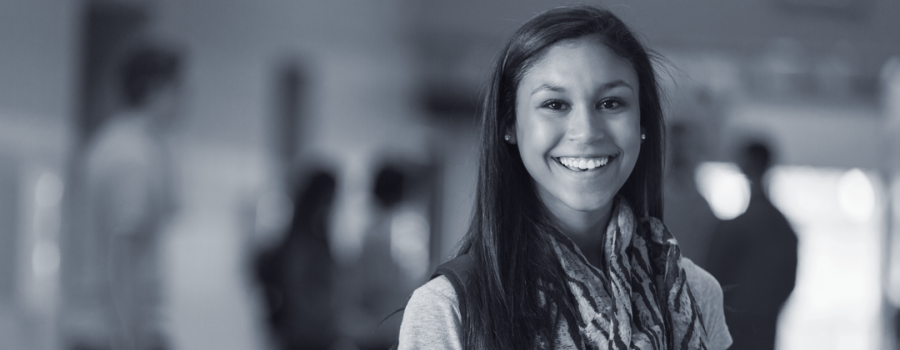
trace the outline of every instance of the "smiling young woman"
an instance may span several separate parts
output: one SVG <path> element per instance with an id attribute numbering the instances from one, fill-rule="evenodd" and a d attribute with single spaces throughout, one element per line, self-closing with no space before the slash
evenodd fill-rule
<path id="1" fill-rule="evenodd" d="M 650 54 L 621 20 L 607 10 L 586 6 L 557 8 L 535 16 L 516 31 L 499 58 L 483 107 L 480 165 L 475 207 L 470 227 L 454 259 L 440 267 L 432 280 L 415 291 L 406 308 L 400 333 L 399 349 L 725 349 L 732 343 L 723 317 L 721 288 L 714 278 L 681 255 L 676 241 L 662 223 L 662 182 L 663 125 L 658 86 Z"/>

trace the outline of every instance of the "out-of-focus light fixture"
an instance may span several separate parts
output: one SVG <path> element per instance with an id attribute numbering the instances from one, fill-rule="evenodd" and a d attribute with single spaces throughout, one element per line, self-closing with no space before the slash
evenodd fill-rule
<path id="1" fill-rule="evenodd" d="M 33 228 L 36 239 L 31 255 L 32 261 L 32 272 L 37 276 L 42 278 L 54 275 L 58 270 L 60 262 L 60 255 L 56 238 L 60 225 L 59 209 L 64 191 L 64 184 L 58 175 L 52 172 L 44 172 L 37 180 L 34 191 L 35 209 L 33 220 Z"/>
<path id="2" fill-rule="evenodd" d="M 871 218 L 874 211 L 875 203 L 875 195 L 872 183 L 865 173 L 859 169 L 854 168 L 844 173 L 838 181 L 837 192 L 838 199 L 841 209 L 850 219 L 861 223 L 866 222 Z"/>
<path id="3" fill-rule="evenodd" d="M 406 273 L 410 279 L 420 279 L 426 277 L 429 259 L 428 253 L 430 228 L 428 220 L 421 213 L 411 210 L 404 210 L 392 218 L 391 225 L 391 253 L 394 260 Z"/>
<path id="4" fill-rule="evenodd" d="M 696 174 L 698 189 L 707 201 L 713 212 L 719 219 L 726 220 L 732 219 L 742 214 L 747 208 L 750 198 L 750 189 L 748 181 L 744 175 L 734 163 L 709 162 L 699 164 Z"/>

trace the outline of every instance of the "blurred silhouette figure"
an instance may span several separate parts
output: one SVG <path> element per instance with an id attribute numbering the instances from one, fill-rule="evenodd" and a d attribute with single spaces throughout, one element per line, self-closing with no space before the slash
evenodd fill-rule
<path id="1" fill-rule="evenodd" d="M 690 258 L 694 263 L 707 269 L 706 258 L 714 228 L 720 221 L 713 213 L 707 201 L 699 192 L 696 185 L 695 175 L 700 149 L 697 139 L 698 135 L 693 125 L 686 121 L 677 121 L 672 123 L 669 131 L 670 151 L 666 171 L 665 181 L 664 212 L 666 216 L 666 224 L 669 230 L 678 241 L 683 256 Z"/>
<path id="2" fill-rule="evenodd" d="M 179 113 L 179 78 L 181 59 L 179 52 L 157 45 L 142 45 L 126 55 L 117 73 L 124 107 L 110 116 L 88 142 L 80 170 L 84 181 L 83 229 L 74 231 L 83 268 L 71 280 L 77 280 L 70 291 L 76 310 L 67 326 L 66 345 L 67 349 L 166 349 L 167 345 L 160 318 L 161 307 L 160 240 L 166 224 L 175 207 L 172 166 L 165 137 L 170 125 Z"/>
<path id="3" fill-rule="evenodd" d="M 411 279 L 393 254 L 392 232 L 397 229 L 397 217 L 403 213 L 403 204 L 408 200 L 406 190 L 411 179 L 406 169 L 395 164 L 388 163 L 379 167 L 376 173 L 372 189 L 376 204 L 373 208 L 373 221 L 366 231 L 359 258 L 350 268 L 347 274 L 346 287 L 347 298 L 349 303 L 344 322 L 345 331 L 356 347 L 361 350 L 388 349 L 393 345 L 399 332 L 400 317 L 388 317 L 395 311 L 404 306 L 408 296 L 420 281 Z"/>
<path id="4" fill-rule="evenodd" d="M 745 213 L 732 220 L 724 221 L 716 228 L 708 257 L 708 269 L 723 285 L 726 321 L 734 341 L 732 349 L 774 349 L 778 316 L 783 305 L 793 291 L 796 275 L 798 240 L 788 221 L 768 199 L 762 184 L 762 179 L 770 165 L 770 150 L 764 143 L 754 141 L 746 144 L 737 156 L 738 164 L 750 182 L 751 193 L 750 202 Z"/>
<path id="5" fill-rule="evenodd" d="M 279 243 L 259 253 L 254 263 L 256 276 L 263 289 L 269 329 L 279 348 L 288 350 L 303 349 L 329 349 L 337 338 L 334 303 L 333 299 L 335 266 L 331 254 L 329 240 L 329 222 L 335 195 L 336 181 L 333 174 L 323 171 L 316 171 L 310 176 L 305 185 L 298 187 L 294 196 L 294 208 L 290 229 Z"/>

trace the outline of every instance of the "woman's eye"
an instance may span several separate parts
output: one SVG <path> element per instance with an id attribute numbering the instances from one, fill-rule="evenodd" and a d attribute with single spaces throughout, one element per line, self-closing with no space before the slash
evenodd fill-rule
<path id="1" fill-rule="evenodd" d="M 614 109 L 623 106 L 623 102 L 617 99 L 608 99 L 599 102 L 598 107 L 602 109 Z"/>
<path id="2" fill-rule="evenodd" d="M 557 100 L 550 100 L 552 101 L 547 101 L 542 104 L 541 107 L 550 109 L 555 110 L 560 110 L 565 109 L 566 105 L 562 102 Z"/>

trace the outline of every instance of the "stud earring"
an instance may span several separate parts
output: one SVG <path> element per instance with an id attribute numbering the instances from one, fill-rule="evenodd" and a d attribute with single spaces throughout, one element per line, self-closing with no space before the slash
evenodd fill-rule
<path id="1" fill-rule="evenodd" d="M 504 136 L 504 140 L 508 142 L 509 141 L 511 140 L 511 136 L 507 134 L 507 135 Z"/>
<path id="2" fill-rule="evenodd" d="M 646 138 L 646 134 L 642 133 L 641 135 L 641 139 L 643 142 Z"/>

